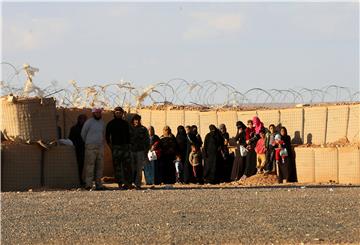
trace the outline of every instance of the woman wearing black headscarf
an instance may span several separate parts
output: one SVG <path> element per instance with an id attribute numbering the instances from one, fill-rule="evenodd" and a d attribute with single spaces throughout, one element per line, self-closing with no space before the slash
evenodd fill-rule
<path id="1" fill-rule="evenodd" d="M 177 128 L 177 133 L 176 138 L 178 149 L 178 153 L 179 153 L 181 157 L 181 161 L 184 163 L 186 158 L 187 144 L 187 137 L 186 132 L 184 126 L 180 125 Z"/>
<path id="2" fill-rule="evenodd" d="M 207 183 L 214 184 L 219 183 L 219 179 L 217 175 L 217 170 L 219 167 L 219 162 L 222 158 L 221 153 L 221 148 L 223 145 L 223 140 L 222 136 L 220 132 L 215 126 L 216 125 L 211 125 L 209 126 L 210 132 L 206 135 L 204 143 L 204 153 L 205 157 L 204 168 L 204 175 L 205 183 Z"/>
<path id="3" fill-rule="evenodd" d="M 297 182 L 297 176 L 296 169 L 295 160 L 291 143 L 291 139 L 287 132 L 287 130 L 285 127 L 281 127 L 280 133 L 281 137 L 281 140 L 284 142 L 288 155 L 285 159 L 287 162 L 288 160 L 288 175 L 287 182 Z"/>
<path id="4" fill-rule="evenodd" d="M 221 180 L 221 182 L 230 182 L 232 169 L 234 158 L 232 153 L 231 155 L 228 148 L 230 137 L 225 124 L 220 124 L 219 126 L 219 130 L 222 136 L 223 140 L 223 145 L 221 150 L 222 158 L 222 163 L 219 170 L 219 176 Z"/>
<path id="5" fill-rule="evenodd" d="M 162 154 L 160 159 L 161 165 L 161 169 L 162 175 L 161 173 L 163 183 L 168 184 L 174 184 L 176 181 L 176 173 L 175 166 L 173 162 L 175 159 L 177 151 L 177 144 L 175 136 L 171 133 L 171 130 L 169 126 L 165 126 L 163 130 L 163 134 L 160 138 L 160 140 L 162 148 Z"/>
<path id="6" fill-rule="evenodd" d="M 242 121 L 238 121 L 236 124 L 237 129 L 237 133 L 235 137 L 235 141 L 237 145 L 234 162 L 233 164 L 231 176 L 231 180 L 235 181 L 239 180 L 244 173 L 244 167 L 246 159 L 246 156 L 241 156 L 240 151 L 240 147 L 246 147 L 246 136 L 245 129 L 246 131 L 246 126 Z"/>

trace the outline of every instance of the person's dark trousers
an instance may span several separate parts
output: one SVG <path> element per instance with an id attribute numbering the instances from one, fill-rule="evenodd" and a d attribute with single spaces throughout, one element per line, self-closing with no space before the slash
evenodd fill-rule
<path id="1" fill-rule="evenodd" d="M 130 149 L 130 145 L 115 145 L 113 146 L 112 147 L 112 154 L 114 170 L 115 174 L 115 178 L 119 180 L 119 184 L 123 184 L 127 186 L 131 186 L 132 180 L 132 169 L 131 167 L 132 157 Z"/>
<path id="2" fill-rule="evenodd" d="M 154 184 L 157 185 L 161 184 L 162 182 L 162 178 L 161 161 L 159 160 L 154 160 Z"/>
<path id="3" fill-rule="evenodd" d="M 266 159 L 265 170 L 269 171 L 269 172 L 273 171 L 274 167 L 274 159 L 275 161 L 274 156 L 275 156 L 274 152 L 274 148 L 273 146 L 269 146 L 269 147 L 266 152 Z"/>
<path id="4" fill-rule="evenodd" d="M 85 147 L 78 147 L 80 146 L 76 147 L 76 153 L 78 168 L 79 179 L 81 184 L 81 186 L 85 185 L 85 184 L 82 178 L 83 169 L 84 165 L 85 151 Z"/>

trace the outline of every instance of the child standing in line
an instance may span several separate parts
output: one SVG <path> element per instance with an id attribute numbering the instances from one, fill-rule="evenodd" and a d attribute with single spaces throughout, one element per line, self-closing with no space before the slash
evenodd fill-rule
<path id="1" fill-rule="evenodd" d="M 267 174 L 267 173 L 275 171 L 274 166 L 275 155 L 274 148 L 275 134 L 276 136 L 275 126 L 274 124 L 270 124 L 268 132 L 266 134 L 265 139 L 266 157 L 265 169 L 264 173 Z"/>
<path id="2" fill-rule="evenodd" d="M 266 154 L 265 141 L 265 131 L 263 130 L 261 130 L 259 134 L 260 135 L 260 139 L 257 141 L 256 145 L 255 150 L 257 154 L 257 173 L 259 174 L 263 172 L 265 165 L 266 159 L 265 152 Z"/>
<path id="3" fill-rule="evenodd" d="M 192 167 L 193 174 L 195 181 L 195 183 L 199 183 L 202 184 L 203 182 L 203 173 L 202 160 L 202 156 L 201 152 L 195 145 L 191 145 L 191 151 L 189 155 L 189 161 Z"/>
<path id="4" fill-rule="evenodd" d="M 176 172 L 176 182 L 178 183 L 182 183 L 183 181 L 183 163 L 182 163 L 180 154 L 176 154 L 176 159 L 174 161 Z"/>
<path id="5" fill-rule="evenodd" d="M 284 178 L 286 181 L 288 178 L 288 161 L 286 161 L 286 157 L 288 156 L 287 151 L 285 147 L 285 144 L 283 140 L 281 140 L 281 136 L 280 134 L 276 134 L 275 137 L 274 145 L 275 149 L 275 158 L 276 164 L 278 168 L 278 182 L 281 183 L 283 183 Z"/>

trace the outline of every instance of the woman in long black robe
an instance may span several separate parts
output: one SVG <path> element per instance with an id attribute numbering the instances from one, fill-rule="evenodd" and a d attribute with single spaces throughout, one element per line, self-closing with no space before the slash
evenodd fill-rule
<path id="1" fill-rule="evenodd" d="M 246 159 L 246 157 L 241 156 L 240 151 L 240 146 L 246 147 L 246 136 L 245 134 L 246 126 L 243 122 L 239 121 L 236 124 L 238 130 L 234 140 L 235 140 L 236 144 L 237 144 L 234 161 L 231 174 L 231 181 L 235 181 L 239 180 L 244 173 L 244 167 Z"/>
<path id="2" fill-rule="evenodd" d="M 230 137 L 225 124 L 220 124 L 219 127 L 223 140 L 223 145 L 221 151 L 222 156 L 223 160 L 219 170 L 219 175 L 221 183 L 222 182 L 230 182 L 231 180 L 231 175 L 234 158 L 234 154 L 230 154 L 228 147 L 229 143 Z"/>
<path id="3" fill-rule="evenodd" d="M 286 150 L 287 150 L 288 154 L 288 155 L 285 159 L 287 162 L 288 160 L 288 172 L 287 177 L 288 175 L 287 182 L 297 182 L 297 176 L 295 160 L 291 143 L 291 139 L 289 135 L 287 134 L 287 130 L 285 127 L 281 127 L 280 133 L 281 135 L 281 140 L 284 142 Z"/>
<path id="4" fill-rule="evenodd" d="M 205 160 L 204 167 L 204 175 L 205 183 L 207 183 L 214 184 L 219 183 L 219 179 L 217 175 L 217 170 L 219 167 L 219 162 L 221 159 L 221 148 L 223 144 L 223 142 L 221 134 L 217 128 L 213 125 L 209 125 L 210 132 L 206 135 L 204 143 L 204 156 Z"/>
<path id="5" fill-rule="evenodd" d="M 177 133 L 176 138 L 178 149 L 178 153 L 180 154 L 182 163 L 184 163 L 186 158 L 187 146 L 187 137 L 186 132 L 184 126 L 181 125 L 177 127 Z"/>
<path id="6" fill-rule="evenodd" d="M 199 151 L 200 149 L 202 144 L 201 137 L 197 136 L 197 131 L 192 130 L 192 126 L 186 126 L 186 137 L 187 141 L 186 148 L 186 152 L 184 164 L 184 182 L 185 184 L 194 183 L 196 181 L 193 173 L 192 166 L 189 161 L 189 156 L 191 149 L 191 145 L 194 145 Z"/>
<path id="7" fill-rule="evenodd" d="M 175 136 L 171 133 L 171 130 L 169 126 L 165 126 L 163 132 L 163 134 L 160 139 L 162 149 L 160 161 L 161 171 L 162 180 L 164 184 L 174 184 L 176 181 L 176 171 L 175 166 L 173 162 L 175 159 L 177 151 L 177 144 Z"/>

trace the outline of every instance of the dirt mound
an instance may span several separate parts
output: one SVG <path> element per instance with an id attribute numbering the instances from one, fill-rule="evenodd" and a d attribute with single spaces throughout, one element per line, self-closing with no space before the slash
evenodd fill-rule
<path id="1" fill-rule="evenodd" d="M 270 185 L 277 184 L 277 178 L 276 174 L 270 174 L 266 175 L 262 174 L 257 174 L 250 177 L 249 177 L 243 181 L 236 182 L 241 185 L 252 185 L 250 186 L 256 185 L 254 186 L 261 185 Z"/>

